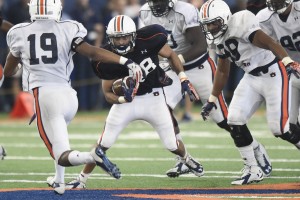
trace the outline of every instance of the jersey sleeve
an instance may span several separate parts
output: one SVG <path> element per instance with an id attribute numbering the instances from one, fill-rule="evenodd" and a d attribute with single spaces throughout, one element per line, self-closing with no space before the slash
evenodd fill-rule
<path id="1" fill-rule="evenodd" d="M 7 34 L 6 38 L 7 44 L 10 50 L 10 51 L 14 57 L 18 57 L 19 59 L 21 53 L 21 49 L 23 45 L 22 38 L 20 36 L 23 34 L 18 33 L 19 28 L 20 24 L 19 25 L 15 25 L 15 26 L 11 28 Z"/>
<path id="2" fill-rule="evenodd" d="M 192 5 L 184 2 L 180 2 L 180 4 L 177 4 L 181 7 L 177 10 L 184 15 L 184 25 L 182 31 L 183 29 L 183 33 L 189 28 L 199 26 L 200 22 L 199 19 L 199 12 L 196 7 L 195 7 Z"/>
<path id="3" fill-rule="evenodd" d="M 240 11 L 235 17 L 234 27 L 232 30 L 232 34 L 236 37 L 240 38 L 246 41 L 246 42 L 250 42 L 249 38 L 250 34 L 260 29 L 259 21 L 258 20 L 254 14 L 247 10 L 243 10 L 245 11 Z"/>
<path id="4" fill-rule="evenodd" d="M 92 61 L 91 64 L 95 75 L 101 79 L 108 80 L 118 79 L 129 75 L 129 71 L 128 71 L 127 67 L 124 66 L 119 64 L 105 63 L 100 62 L 96 61 Z M 111 47 L 108 44 L 101 47 L 109 51 L 112 51 Z"/>
<path id="5" fill-rule="evenodd" d="M 74 38 L 79 37 L 83 38 L 86 37 L 87 33 L 87 30 L 86 29 L 81 23 L 77 22 L 76 23 L 78 27 L 78 31 L 75 33 Z"/>
<path id="6" fill-rule="evenodd" d="M 150 25 L 145 27 L 138 30 L 137 35 L 137 39 L 143 41 L 143 46 L 144 44 L 145 48 L 153 49 L 154 52 L 159 52 L 162 47 L 167 43 L 167 35 L 168 35 L 166 31 L 161 25 L 155 24 L 154 25 Z"/>
<path id="7" fill-rule="evenodd" d="M 267 8 L 266 8 L 262 10 L 255 16 L 258 18 L 260 25 L 261 29 L 268 35 L 274 39 L 277 40 L 275 33 L 273 30 L 273 28 L 271 24 L 272 17 L 271 14 Z"/>
<path id="8" fill-rule="evenodd" d="M 109 80 L 118 79 L 129 75 L 128 69 L 124 66 L 118 64 L 104 63 L 93 61 L 92 62 L 92 67 L 94 72 L 100 79 Z"/>

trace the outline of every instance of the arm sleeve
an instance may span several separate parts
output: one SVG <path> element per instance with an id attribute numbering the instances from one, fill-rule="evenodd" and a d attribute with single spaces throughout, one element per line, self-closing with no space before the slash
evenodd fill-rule
<path id="1" fill-rule="evenodd" d="M 199 11 L 196 9 L 197 8 L 191 5 L 188 6 L 187 5 L 185 10 L 184 8 L 184 13 L 183 11 L 185 21 L 183 29 L 183 32 L 187 31 L 185 30 L 192 27 L 199 26 L 200 23 L 199 18 L 200 20 L 199 15 Z"/>
<path id="2" fill-rule="evenodd" d="M 7 39 L 7 44 L 10 50 L 10 51 L 14 57 L 20 57 L 20 55 L 22 45 L 23 47 L 22 38 L 18 37 L 21 35 L 19 34 L 18 33 L 18 29 L 12 28 L 11 28 L 9 32 L 7 34 L 6 41 Z"/>

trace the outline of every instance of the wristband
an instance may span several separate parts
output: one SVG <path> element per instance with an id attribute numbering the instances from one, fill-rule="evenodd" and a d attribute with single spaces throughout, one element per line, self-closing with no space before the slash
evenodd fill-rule
<path id="1" fill-rule="evenodd" d="M 125 103 L 127 102 L 124 97 L 125 96 L 120 96 L 118 99 L 118 101 L 120 104 Z"/>
<path id="2" fill-rule="evenodd" d="M 217 99 L 217 97 L 211 94 L 209 97 L 208 102 L 214 102 L 215 103 Z"/>
<path id="3" fill-rule="evenodd" d="M 179 73 L 178 76 L 181 82 L 188 79 L 187 74 L 186 76 L 185 71 L 184 73 L 183 71 Z"/>
<path id="4" fill-rule="evenodd" d="M 122 56 L 120 56 L 119 64 L 124 65 L 127 61 L 128 59 Z"/>
<path id="5" fill-rule="evenodd" d="M 285 57 L 281 60 L 284 65 L 286 66 L 291 63 L 294 62 L 291 58 L 287 56 L 288 57 Z"/>
<path id="6" fill-rule="evenodd" d="M 178 57 L 182 64 L 185 64 L 185 59 L 184 59 L 182 54 L 179 54 Z"/>

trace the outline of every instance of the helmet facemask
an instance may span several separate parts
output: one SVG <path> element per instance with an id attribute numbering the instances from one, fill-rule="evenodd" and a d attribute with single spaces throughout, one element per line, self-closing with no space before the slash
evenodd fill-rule
<path id="1" fill-rule="evenodd" d="M 288 7 L 293 1 L 294 0 L 267 0 L 266 2 L 268 9 L 275 12 L 279 14 L 282 14 Z"/>
<path id="2" fill-rule="evenodd" d="M 124 34 L 120 34 L 110 35 L 106 36 L 108 37 L 108 41 L 111 46 L 115 52 L 116 52 L 122 55 L 127 54 L 135 45 L 136 33 L 134 32 L 135 33 Z M 122 39 L 123 36 L 123 39 L 129 39 L 128 42 L 128 43 L 121 45 L 116 44 L 116 41 Z"/>
<path id="3" fill-rule="evenodd" d="M 155 17 L 160 17 L 167 16 L 169 12 L 174 5 L 174 2 L 170 0 L 147 0 L 149 6 L 151 10 L 151 11 Z"/>
<path id="4" fill-rule="evenodd" d="M 211 20 L 204 21 L 201 23 L 200 24 L 201 27 L 203 32 L 208 40 L 214 40 L 223 36 L 226 32 L 228 28 L 228 26 L 224 23 L 224 19 L 222 17 L 218 17 Z M 211 25 L 214 25 L 215 27 L 215 28 L 210 30 L 208 27 Z"/>

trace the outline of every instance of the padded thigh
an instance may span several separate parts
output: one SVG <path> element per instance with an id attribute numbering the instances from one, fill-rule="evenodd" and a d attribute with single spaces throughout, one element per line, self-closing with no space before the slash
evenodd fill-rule
<path id="1" fill-rule="evenodd" d="M 260 105 L 262 103 L 263 99 L 261 95 L 259 94 L 252 88 L 251 83 L 253 83 L 251 79 L 248 74 L 245 74 L 235 91 L 231 102 L 229 107 L 228 120 L 228 124 L 231 125 L 242 125 L 247 123 L 250 118 Z"/>

